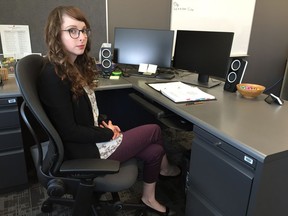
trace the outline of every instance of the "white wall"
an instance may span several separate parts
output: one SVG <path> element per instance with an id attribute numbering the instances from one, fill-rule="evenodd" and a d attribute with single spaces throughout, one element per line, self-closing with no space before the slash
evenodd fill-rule
<path id="1" fill-rule="evenodd" d="M 172 0 L 171 17 L 171 30 L 191 30 L 214 31 L 234 32 L 234 38 L 232 48 L 231 55 L 236 56 L 240 56 L 247 55 L 254 11 L 256 0 Z"/>

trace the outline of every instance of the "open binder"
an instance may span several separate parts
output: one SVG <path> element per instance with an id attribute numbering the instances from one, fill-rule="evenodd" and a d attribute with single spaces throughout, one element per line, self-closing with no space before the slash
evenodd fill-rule
<path id="1" fill-rule="evenodd" d="M 147 83 L 147 85 L 160 92 L 168 98 L 175 102 L 175 103 L 186 102 L 206 101 L 211 100 L 216 100 L 215 96 L 212 95 L 205 92 L 201 90 L 197 87 L 194 87 L 179 81 L 175 81 L 177 82 L 165 82 L 151 83 Z"/>

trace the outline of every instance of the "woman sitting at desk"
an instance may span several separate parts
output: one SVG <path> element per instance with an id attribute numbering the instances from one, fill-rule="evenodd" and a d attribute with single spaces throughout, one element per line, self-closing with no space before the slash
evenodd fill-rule
<path id="1" fill-rule="evenodd" d="M 93 63 L 92 58 L 87 54 L 90 50 L 90 26 L 84 15 L 79 9 L 72 6 L 59 6 L 52 11 L 49 15 L 45 29 L 46 43 L 48 48 L 47 57 L 47 63 L 39 78 L 39 93 L 41 100 L 50 119 L 58 131 L 63 141 L 65 148 L 65 155 L 67 159 L 84 158 L 93 158 L 113 159 L 122 162 L 134 157 L 144 161 L 143 179 L 144 183 L 143 187 L 142 202 L 151 210 L 156 212 L 160 215 L 168 215 L 169 209 L 158 202 L 155 198 L 155 188 L 159 173 L 164 176 L 175 176 L 179 175 L 180 171 L 178 167 L 170 165 L 163 148 L 163 144 L 160 126 L 153 124 L 145 125 L 123 132 L 109 120 L 108 122 L 103 121 L 99 122 L 99 111 L 97 105 L 95 93 L 96 84 L 92 81 L 95 79 L 95 73 L 92 69 Z"/>

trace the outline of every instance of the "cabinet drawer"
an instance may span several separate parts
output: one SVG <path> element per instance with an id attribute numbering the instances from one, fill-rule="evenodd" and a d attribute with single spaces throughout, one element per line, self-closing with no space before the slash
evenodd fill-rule
<path id="1" fill-rule="evenodd" d="M 1 175 L 0 182 L 0 191 L 7 190 L 7 188 L 11 188 L 27 184 L 28 182 L 25 159 L 23 150 L 17 150 L 19 151 L 14 151 L 8 152 L 4 154 L 0 152 L 0 171 Z"/>
<path id="2" fill-rule="evenodd" d="M 254 176 L 254 170 L 238 159 L 217 146 L 212 144 L 201 136 L 196 133 L 192 145 L 188 186 L 191 193 L 194 194 L 199 194 L 199 197 L 202 197 L 205 202 L 201 201 L 201 208 L 208 208 L 207 211 L 215 211 L 212 209 L 217 209 L 217 211 L 223 213 L 223 215 L 241 216 L 246 215 L 248 207 Z M 204 203 L 208 203 L 203 206 Z"/>
<path id="3" fill-rule="evenodd" d="M 19 129 L 15 129 L 17 130 L 13 130 L 5 131 L 6 130 L 0 131 L 0 142 L 1 140 L 0 147 L 0 152 L 2 151 L 15 149 L 20 148 L 22 148 L 23 144 L 22 143 L 22 139 L 21 130 Z"/>
<path id="4" fill-rule="evenodd" d="M 250 156 L 251 155 L 246 154 L 243 152 L 227 143 L 202 129 L 196 126 L 194 132 L 198 134 L 198 137 L 202 137 L 200 138 L 206 141 L 205 142 L 209 143 L 224 151 L 228 154 L 237 159 L 242 163 L 254 169 L 255 169 L 257 164 L 257 160 Z"/>
<path id="5" fill-rule="evenodd" d="M 17 99 L 15 98 L 1 98 L 0 101 L 0 107 L 4 107 L 7 106 L 5 107 L 10 106 L 17 106 Z"/>
<path id="6" fill-rule="evenodd" d="M 223 216 L 225 215 L 221 212 L 220 212 L 212 205 L 205 200 L 205 198 L 198 194 L 193 191 L 187 191 L 186 208 L 185 212 L 185 216 Z"/>
<path id="7" fill-rule="evenodd" d="M 5 107 L 0 107 L 0 129 L 15 128 L 20 127 L 19 118 L 18 107 L 16 106 L 9 106 Z"/>

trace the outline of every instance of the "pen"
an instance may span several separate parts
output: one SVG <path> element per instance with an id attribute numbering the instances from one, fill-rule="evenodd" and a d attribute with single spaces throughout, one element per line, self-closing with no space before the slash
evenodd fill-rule
<path id="1" fill-rule="evenodd" d="M 186 103 L 185 106 L 192 105 L 203 104 L 203 102 L 189 102 L 191 103 Z"/>

